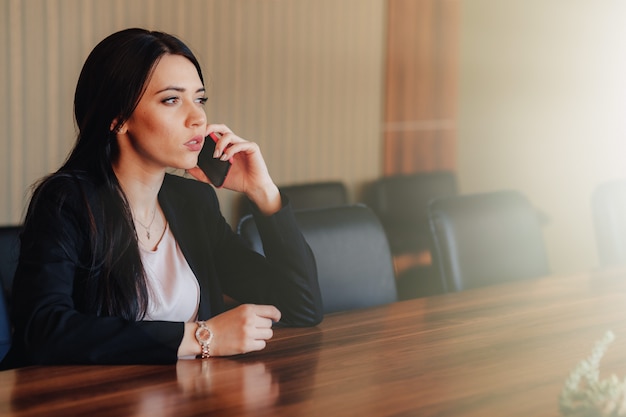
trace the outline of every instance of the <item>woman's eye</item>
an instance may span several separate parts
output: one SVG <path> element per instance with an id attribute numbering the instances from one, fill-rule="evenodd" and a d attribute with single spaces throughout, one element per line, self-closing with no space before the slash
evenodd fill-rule
<path id="1" fill-rule="evenodd" d="M 206 104 L 206 103 L 208 99 L 207 97 L 201 97 L 196 100 L 199 104 L 203 105 Z"/>
<path id="2" fill-rule="evenodd" d="M 178 100 L 178 98 L 176 97 L 171 97 L 164 99 L 162 102 L 166 104 L 175 104 Z"/>

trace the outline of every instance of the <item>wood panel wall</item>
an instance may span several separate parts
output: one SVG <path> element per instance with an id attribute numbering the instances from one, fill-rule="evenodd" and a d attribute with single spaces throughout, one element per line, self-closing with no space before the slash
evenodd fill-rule
<path id="1" fill-rule="evenodd" d="M 197 54 L 204 70 L 210 98 L 206 108 L 211 121 L 226 123 L 242 136 L 259 143 L 275 181 L 280 184 L 339 179 L 345 182 L 351 192 L 364 182 L 380 175 L 382 170 L 381 142 L 384 80 L 385 0 L 114 0 L 0 0 L 0 102 L 0 224 L 16 223 L 21 220 L 28 197 L 29 186 L 38 178 L 58 168 L 71 148 L 75 138 L 72 108 L 73 91 L 82 63 L 95 44 L 113 31 L 132 26 L 141 26 L 173 33 L 185 40 Z M 229 191 L 219 192 L 223 210 L 228 217 L 234 197 Z"/>
<path id="2" fill-rule="evenodd" d="M 458 34 L 460 0 L 388 0 L 384 133 L 384 173 L 388 175 L 440 170 L 456 170 L 456 118 Z"/>

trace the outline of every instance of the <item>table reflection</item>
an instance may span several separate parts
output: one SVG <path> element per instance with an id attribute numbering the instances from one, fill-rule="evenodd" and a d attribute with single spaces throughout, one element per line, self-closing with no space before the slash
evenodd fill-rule
<path id="1" fill-rule="evenodd" d="M 281 406 L 301 401 L 311 396 L 318 360 L 320 334 L 316 333 L 281 344 L 280 350 L 269 347 L 265 351 L 228 358 L 213 358 L 206 360 L 180 360 L 174 365 L 152 366 L 64 366 L 26 368 L 8 372 L 15 380 L 10 391 L 9 413 L 18 414 L 27 410 L 38 410 L 44 415 L 53 415 L 62 409 L 64 415 L 80 415 L 88 408 L 105 415 L 145 416 L 198 415 L 198 410 L 213 416 L 227 415 L 254 416 L 272 415 L 272 411 Z M 45 374 L 39 371 L 46 368 Z"/>

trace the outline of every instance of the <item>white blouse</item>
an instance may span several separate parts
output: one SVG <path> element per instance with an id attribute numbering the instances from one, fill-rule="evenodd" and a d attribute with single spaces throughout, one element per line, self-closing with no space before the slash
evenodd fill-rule
<path id="1" fill-rule="evenodd" d="M 166 228 L 161 240 L 154 251 L 148 249 L 140 245 L 140 255 L 146 274 L 149 292 L 148 310 L 144 320 L 153 321 L 168 321 L 191 322 L 196 320 L 199 306 L 200 291 L 198 282 L 173 235 L 167 223 Z"/>

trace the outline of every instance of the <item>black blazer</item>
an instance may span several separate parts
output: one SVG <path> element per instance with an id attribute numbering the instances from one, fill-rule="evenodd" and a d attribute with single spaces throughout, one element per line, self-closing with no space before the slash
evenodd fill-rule
<path id="1" fill-rule="evenodd" d="M 98 204 L 96 187 L 89 180 L 52 180 L 43 190 L 25 225 L 21 245 L 20 260 L 13 283 L 12 316 L 14 327 L 13 346 L 2 364 L 3 368 L 35 364 L 91 364 L 175 363 L 184 328 L 183 322 L 145 321 L 132 322 L 116 317 L 99 317 L 86 301 L 84 281 L 87 275 L 84 265 L 90 257 L 90 245 L 87 241 L 84 207 L 85 199 L 93 206 Z M 284 207 L 276 214 L 266 217 L 256 211 L 255 216 L 264 244 L 265 258 L 251 250 L 226 222 L 221 214 L 217 197 L 213 187 L 197 181 L 167 174 L 159 194 L 159 201 L 172 231 L 200 286 L 199 320 L 207 319 L 224 311 L 223 294 L 228 295 L 241 303 L 274 304 L 282 313 L 281 324 L 292 326 L 308 326 L 320 323 L 323 313 L 314 257 L 298 228 L 289 204 L 283 195 Z"/>

